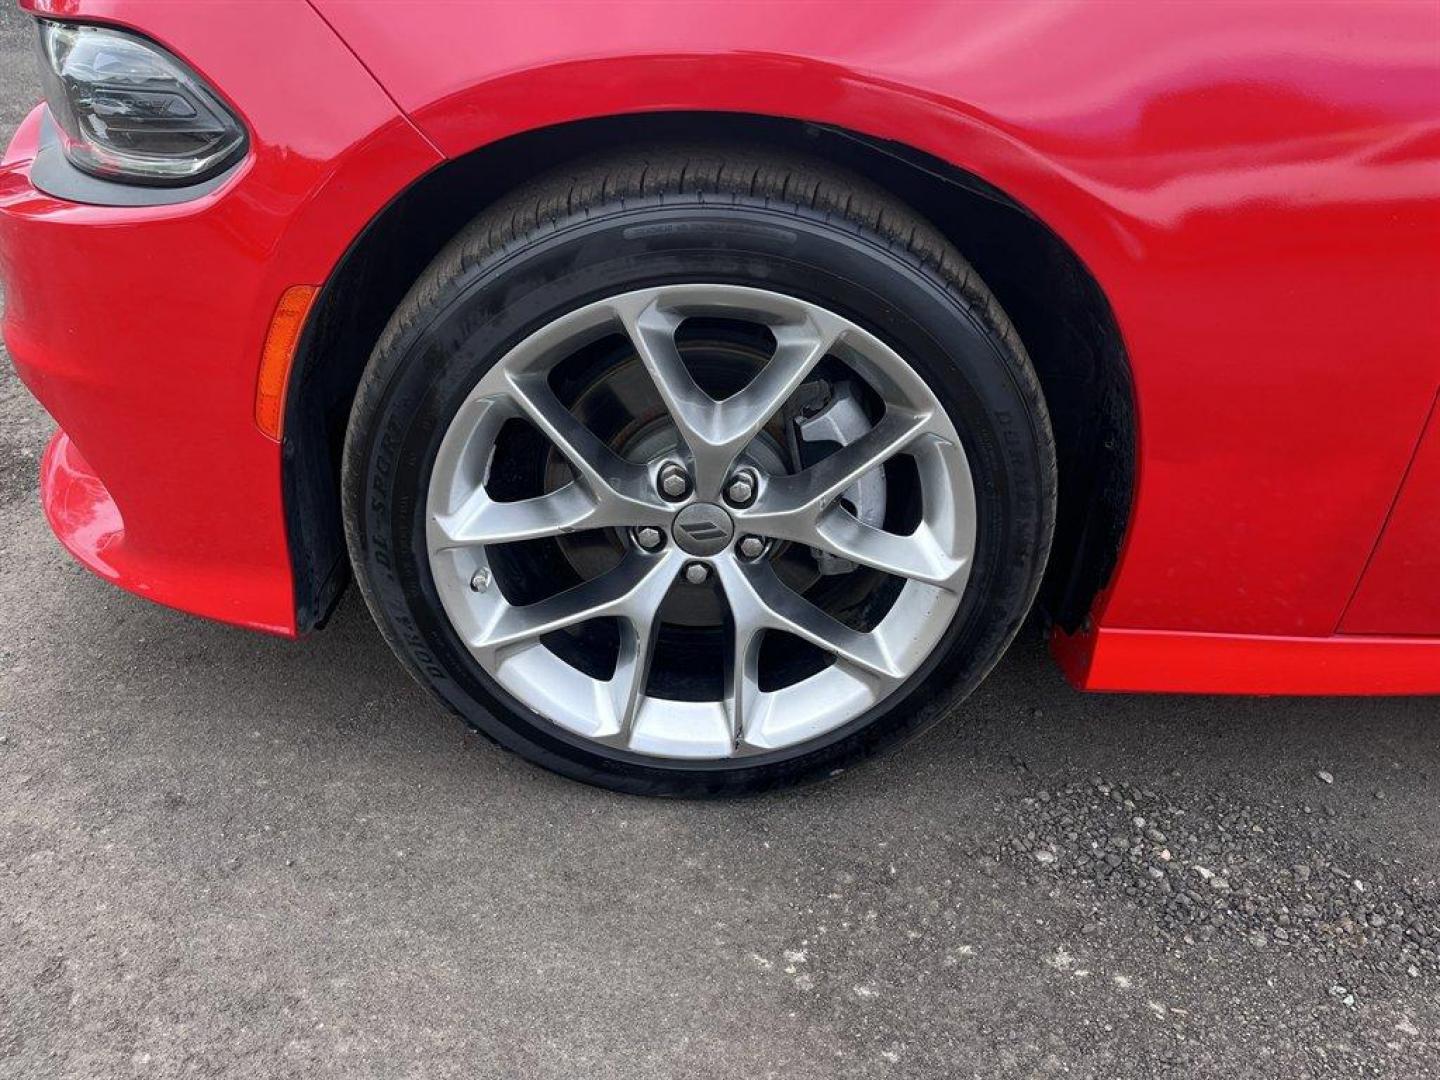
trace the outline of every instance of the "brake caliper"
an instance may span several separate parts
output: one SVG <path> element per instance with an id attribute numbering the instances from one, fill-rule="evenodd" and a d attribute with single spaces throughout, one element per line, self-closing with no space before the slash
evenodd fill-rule
<path id="1" fill-rule="evenodd" d="M 826 401 L 825 384 L 811 383 L 801 389 L 811 391 L 803 415 L 796 417 L 791 428 L 792 454 L 802 469 L 813 465 L 836 450 L 857 440 L 873 427 L 848 380 L 829 385 L 829 393 Z M 886 483 L 883 469 L 877 468 L 862 476 L 841 495 L 841 505 L 862 523 L 878 528 L 883 525 L 886 506 Z M 837 575 L 851 572 L 857 568 L 854 562 L 814 547 L 810 551 L 822 575 Z"/>

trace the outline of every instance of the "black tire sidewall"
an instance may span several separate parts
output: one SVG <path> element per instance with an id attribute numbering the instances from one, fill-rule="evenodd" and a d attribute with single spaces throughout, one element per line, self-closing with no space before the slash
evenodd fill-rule
<path id="1" fill-rule="evenodd" d="M 357 575 L 386 635 L 419 680 L 470 723 L 509 749 L 567 776 L 637 794 L 739 795 L 823 777 L 919 732 L 975 686 L 998 660 L 1032 603 L 1047 552 L 1053 515 L 1053 469 L 1043 405 L 1026 387 L 1025 363 L 952 281 L 865 230 L 797 209 L 732 204 L 631 206 L 556 225 L 475 261 L 455 260 L 452 275 L 409 322 L 378 349 L 355 407 L 346 449 L 346 518 Z M 936 393 L 960 432 L 973 478 L 977 509 L 977 540 L 970 578 L 950 628 L 917 673 L 875 708 L 828 735 L 790 749 L 735 761 L 663 762 L 606 748 L 552 725 L 515 699 L 475 662 L 446 617 L 431 575 L 425 539 L 426 494 L 439 445 L 456 411 L 486 370 L 518 342 L 566 312 L 607 296 L 641 288 L 687 282 L 726 283 L 770 289 L 821 305 L 875 333 L 910 363 Z"/>

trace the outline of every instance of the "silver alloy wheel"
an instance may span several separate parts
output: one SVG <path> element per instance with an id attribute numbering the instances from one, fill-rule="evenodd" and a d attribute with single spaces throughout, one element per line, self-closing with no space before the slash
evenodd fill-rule
<path id="1" fill-rule="evenodd" d="M 915 672 L 938 644 L 961 602 L 975 545 L 975 499 L 970 471 L 955 426 L 931 390 L 902 358 L 871 333 L 819 306 L 774 292 L 731 285 L 685 284 L 639 290 L 592 303 L 554 321 L 509 350 L 469 394 L 442 439 L 428 487 L 427 542 L 430 567 L 445 612 L 476 661 L 518 701 L 557 726 L 615 749 L 676 759 L 720 759 L 784 749 L 836 729 L 867 712 Z M 578 420 L 551 388 L 551 370 L 585 345 L 615 332 L 625 334 L 658 393 L 674 431 L 673 450 L 642 463 L 626 459 Z M 765 472 L 747 450 L 783 405 L 825 357 L 833 356 L 868 384 L 882 408 L 868 431 L 799 472 Z M 646 693 L 660 622 L 657 613 L 672 588 L 686 589 L 685 568 L 707 564 L 728 608 L 724 693 L 713 700 L 679 700 Z M 534 603 L 510 603 L 492 571 L 492 546 L 611 529 L 628 545 L 615 567 Z M 873 626 L 858 630 L 817 606 L 781 580 L 770 560 L 787 542 L 904 580 L 893 601 Z M 765 325 L 775 340 L 773 355 L 744 388 L 720 401 L 703 391 L 687 368 L 675 335 L 685 319 L 699 315 Z M 497 439 L 508 420 L 533 424 L 570 467 L 574 478 L 542 495 L 500 502 L 486 490 Z M 902 453 L 912 458 L 919 488 L 919 523 L 905 536 L 862 522 L 841 501 L 860 479 Z M 614 619 L 619 631 L 618 655 L 608 679 L 588 674 L 547 646 L 541 637 L 597 619 Z M 769 630 L 791 634 L 834 658 L 825 667 L 788 685 L 764 687 L 759 676 L 760 642 Z M 679 459 L 692 481 L 679 500 L 661 494 L 660 471 Z M 744 506 L 726 500 L 726 487 L 742 463 L 757 488 Z M 737 537 L 764 540 L 761 557 L 746 557 L 734 550 Z M 651 551 L 634 538 L 648 528 L 660 529 L 665 541 Z"/>

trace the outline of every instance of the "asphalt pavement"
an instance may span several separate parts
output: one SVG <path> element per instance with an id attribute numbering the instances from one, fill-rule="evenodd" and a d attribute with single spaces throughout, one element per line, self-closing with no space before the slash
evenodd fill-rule
<path id="1" fill-rule="evenodd" d="M 727 803 L 651 802 L 590 789 L 541 772 L 468 732 L 407 679 L 352 590 L 327 631 L 292 643 L 203 622 L 120 593 L 74 564 L 50 536 L 37 502 L 36 464 L 52 426 L 4 361 L 0 366 L 0 1077 L 625 1078 L 1440 1076 L 1440 703 L 1435 699 L 1242 699 L 1080 695 L 1066 686 L 1032 630 L 971 700 L 926 738 L 835 781 L 793 793 Z M 0 127 L 7 136 L 35 96 L 25 18 L 0 8 Z"/>

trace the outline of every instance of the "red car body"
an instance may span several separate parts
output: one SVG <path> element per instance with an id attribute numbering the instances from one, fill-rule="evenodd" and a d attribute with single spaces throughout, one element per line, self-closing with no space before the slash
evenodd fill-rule
<path id="1" fill-rule="evenodd" d="M 190 612 L 290 636 L 307 627 L 297 612 L 295 507 L 285 507 L 286 450 L 253 421 L 261 349 L 278 299 L 291 285 L 325 285 L 370 222 L 431 171 L 516 135 L 592 118 L 680 111 L 791 118 L 910 148 L 982 180 L 1045 224 L 1094 276 L 1122 337 L 1134 399 L 1134 483 L 1115 566 L 1074 632 L 1056 631 L 1055 650 L 1072 682 L 1084 688 L 1257 693 L 1440 693 L 1440 15 L 1432 4 L 753 4 L 389 3 L 372 0 L 166 4 L 135 0 L 20 0 L 33 13 L 134 28 L 182 58 L 225 96 L 251 133 L 247 157 L 219 188 L 189 202 L 151 207 L 85 205 L 45 194 L 30 181 L 42 110 L 23 123 L 0 166 L 0 271 L 8 288 L 4 336 L 20 373 L 61 426 L 43 463 L 43 501 L 56 534 L 83 563 L 123 587 Z"/>

